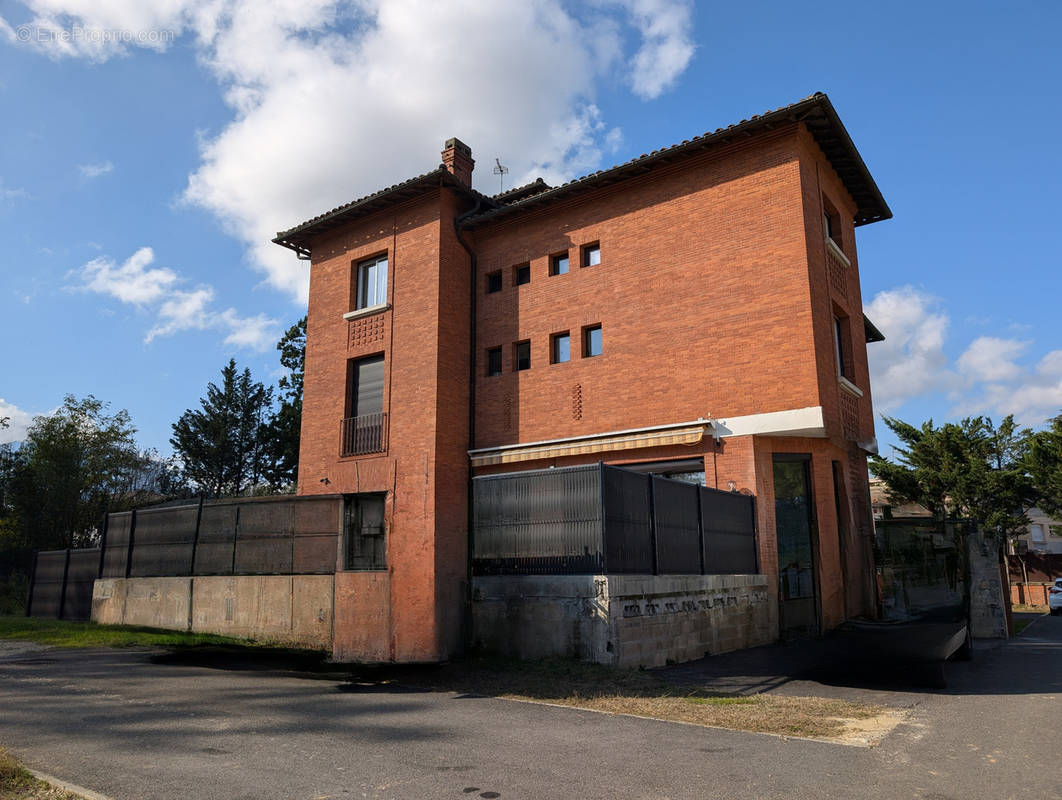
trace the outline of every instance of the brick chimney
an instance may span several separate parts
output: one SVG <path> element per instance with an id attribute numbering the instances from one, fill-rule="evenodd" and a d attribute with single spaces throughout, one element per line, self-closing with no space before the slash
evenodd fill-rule
<path id="1" fill-rule="evenodd" d="M 456 138 L 450 138 L 445 143 L 442 153 L 442 165 L 453 174 L 455 178 L 465 185 L 471 188 L 472 176 L 475 161 L 472 159 L 471 148 Z"/>

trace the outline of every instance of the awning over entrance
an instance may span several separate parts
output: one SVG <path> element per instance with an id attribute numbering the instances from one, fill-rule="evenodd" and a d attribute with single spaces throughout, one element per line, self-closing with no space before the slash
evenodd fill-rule
<path id="1" fill-rule="evenodd" d="M 474 450 L 469 452 L 472 466 L 478 467 L 568 456 L 672 445 L 693 445 L 701 441 L 712 429 L 712 421 L 702 419 L 693 422 L 622 431 Z"/>

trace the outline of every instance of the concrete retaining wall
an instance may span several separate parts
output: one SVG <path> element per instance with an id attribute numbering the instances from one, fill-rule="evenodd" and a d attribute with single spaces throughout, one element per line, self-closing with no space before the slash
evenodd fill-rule
<path id="1" fill-rule="evenodd" d="M 93 593 L 92 620 L 104 624 L 140 625 L 167 629 L 219 634 L 314 648 L 331 649 L 333 617 L 333 575 L 289 575 L 285 576 L 257 576 L 163 577 L 96 580 Z"/>
<path id="2" fill-rule="evenodd" d="M 763 575 L 589 576 L 492 576 L 473 579 L 473 636 L 478 645 L 520 658 L 563 656 L 619 666 L 656 666 L 768 643 L 778 637 L 770 612 L 767 578 Z"/>
<path id="3" fill-rule="evenodd" d="M 1008 638 L 1008 627 L 1006 613 L 1006 600 L 1002 584 L 998 543 L 980 531 L 975 535 L 970 536 L 968 542 L 970 569 L 970 604 L 971 634 L 977 638 Z"/>

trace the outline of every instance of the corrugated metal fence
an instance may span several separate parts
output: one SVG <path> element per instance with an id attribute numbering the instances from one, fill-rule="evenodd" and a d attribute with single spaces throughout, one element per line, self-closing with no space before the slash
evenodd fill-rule
<path id="1" fill-rule="evenodd" d="M 343 517 L 343 496 L 335 495 L 227 499 L 108 514 L 104 526 L 102 548 L 39 552 L 31 584 L 27 615 L 87 620 L 90 616 L 94 579 L 172 576 L 334 574 L 339 559 Z"/>
<path id="2" fill-rule="evenodd" d="M 750 574 L 758 572 L 754 498 L 601 464 L 477 477 L 473 481 L 473 570 L 475 574 Z"/>
<path id="3" fill-rule="evenodd" d="M 93 584 L 99 572 L 101 548 L 87 548 L 36 552 L 27 607 L 27 616 L 50 617 L 65 619 L 84 620 L 90 618 Z"/>

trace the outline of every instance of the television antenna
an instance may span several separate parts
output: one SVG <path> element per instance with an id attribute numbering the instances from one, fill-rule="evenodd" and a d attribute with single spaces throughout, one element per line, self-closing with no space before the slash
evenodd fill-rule
<path id="1" fill-rule="evenodd" d="M 504 190 L 504 176 L 510 171 L 507 167 L 500 164 L 500 160 L 496 157 L 496 166 L 492 169 L 492 173 L 499 176 L 499 194 Z"/>

